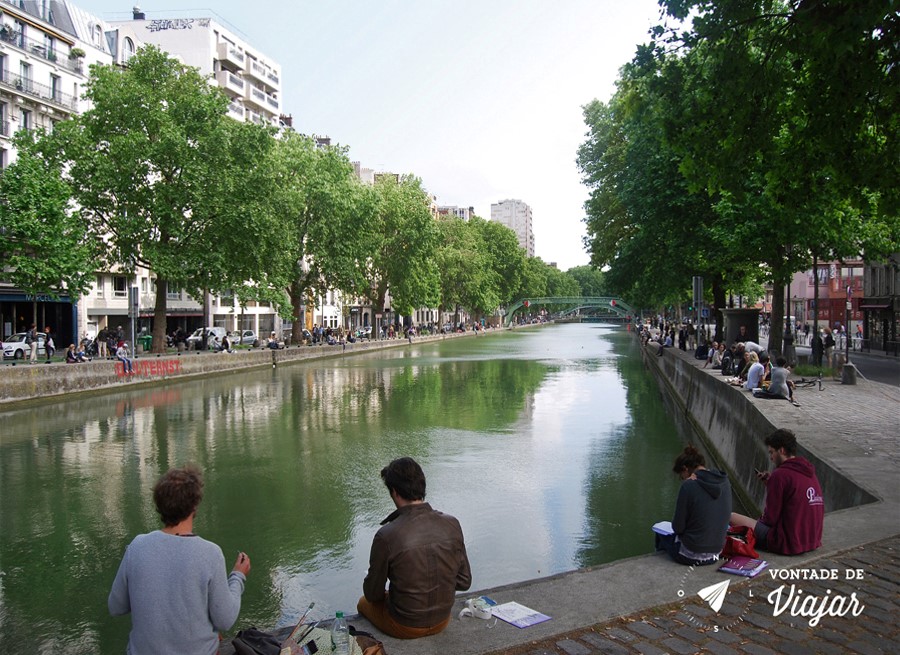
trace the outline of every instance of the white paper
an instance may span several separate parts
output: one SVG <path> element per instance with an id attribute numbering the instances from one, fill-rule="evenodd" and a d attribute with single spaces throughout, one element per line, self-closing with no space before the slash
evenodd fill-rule
<path id="1" fill-rule="evenodd" d="M 516 602 L 509 602 L 492 607 L 492 614 L 496 617 L 517 627 L 524 628 L 550 619 L 551 617 L 524 606 Z"/>
<path id="2" fill-rule="evenodd" d="M 673 527 L 671 521 L 660 521 L 652 526 L 653 531 L 661 535 L 669 535 L 674 534 Z"/>

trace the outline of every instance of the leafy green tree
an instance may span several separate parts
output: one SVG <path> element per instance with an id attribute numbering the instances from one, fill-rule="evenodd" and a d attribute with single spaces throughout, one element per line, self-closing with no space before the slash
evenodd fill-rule
<path id="1" fill-rule="evenodd" d="M 586 297 L 601 297 L 607 294 L 605 285 L 603 272 L 589 265 L 570 268 L 565 273 L 577 282 L 580 289 L 580 295 Z"/>
<path id="2" fill-rule="evenodd" d="M 521 285 L 522 276 L 526 258 L 525 252 L 519 245 L 514 231 L 498 222 L 485 220 L 474 216 L 468 223 L 479 236 L 479 248 L 489 259 L 490 268 L 493 274 L 499 305 L 506 305 L 514 300 Z"/>
<path id="3" fill-rule="evenodd" d="M 35 141 L 32 132 L 20 132 L 16 139 L 18 154 L 17 161 L 5 169 L 0 177 L 0 259 L 5 280 L 31 294 L 46 294 L 56 298 L 65 290 L 75 299 L 87 292 L 93 279 L 93 261 L 97 253 L 96 243 L 88 236 L 78 211 L 71 206 L 71 189 L 63 179 L 59 166 L 43 157 L 34 150 Z"/>
<path id="4" fill-rule="evenodd" d="M 385 176 L 375 182 L 375 202 L 373 212 L 368 219 L 371 238 L 366 270 L 372 285 L 367 296 L 377 312 L 383 307 L 389 290 L 393 311 L 400 315 L 409 315 L 418 307 L 436 307 L 440 301 L 440 281 L 434 258 L 438 233 L 436 223 L 430 212 L 429 199 L 418 178 L 407 176 L 397 179 Z"/>
<path id="5" fill-rule="evenodd" d="M 453 322 L 458 322 L 458 311 L 463 307 L 474 313 L 485 312 L 494 309 L 499 303 L 497 291 L 489 255 L 480 240 L 480 235 L 470 223 L 457 217 L 442 217 L 436 222 L 439 238 L 435 256 L 435 262 L 440 278 L 441 299 L 439 308 L 442 312 L 452 310 L 457 314 L 457 319 Z"/>
<path id="6" fill-rule="evenodd" d="M 130 58 L 128 68 L 93 66 L 85 94 L 92 108 L 72 120 L 58 124 L 52 135 L 42 140 L 41 152 L 62 166 L 75 201 L 95 238 L 104 242 L 104 252 L 97 264 L 130 272 L 139 264 L 151 269 L 157 277 L 153 333 L 155 350 L 160 351 L 165 343 L 167 288 L 184 288 L 196 298 L 209 291 L 241 288 L 241 294 L 285 298 L 277 290 L 286 288 L 286 280 L 271 279 L 270 272 L 284 269 L 277 264 L 282 236 L 266 203 L 266 159 L 275 142 L 265 127 L 235 122 L 226 116 L 227 98 L 195 69 L 182 64 L 149 45 Z"/>
<path id="7" fill-rule="evenodd" d="M 328 289 L 338 289 L 351 293 L 366 293 L 368 289 L 365 264 L 371 245 L 371 221 L 367 219 L 374 212 L 375 192 L 357 180 L 344 148 L 333 146 L 319 148 L 313 138 L 290 132 L 278 140 L 273 156 L 273 187 L 270 199 L 281 226 L 278 230 L 282 235 L 280 262 L 290 270 L 279 277 L 290 279 L 289 294 L 293 321 L 299 326 L 303 318 L 303 308 L 312 295 L 324 293 Z M 292 336 L 295 343 L 303 337 L 301 330 L 295 329 Z"/>

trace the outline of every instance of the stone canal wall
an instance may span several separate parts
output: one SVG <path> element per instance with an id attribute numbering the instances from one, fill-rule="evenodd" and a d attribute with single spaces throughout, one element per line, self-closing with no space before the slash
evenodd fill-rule
<path id="1" fill-rule="evenodd" d="M 726 471 L 740 499 L 749 513 L 759 515 L 764 502 L 765 486 L 756 482 L 754 468 L 767 471 L 771 466 L 763 439 L 780 426 L 775 425 L 755 406 L 756 402 L 774 403 L 783 401 L 753 399 L 747 391 L 729 384 L 718 370 L 706 369 L 688 353 L 671 348 L 665 349 L 663 356 L 657 356 L 657 345 L 651 344 L 641 349 L 645 364 L 655 377 L 668 413 L 691 442 L 700 444 L 702 449 L 721 469 Z M 801 440 L 798 453 L 813 463 L 823 490 L 827 512 L 877 501 L 876 497 L 859 486 L 827 460 L 804 446 Z"/>
<path id="2" fill-rule="evenodd" d="M 22 406 L 77 394 L 119 391 L 138 385 L 151 386 L 203 376 L 232 373 L 238 370 L 259 369 L 317 359 L 338 357 L 370 351 L 409 346 L 406 338 L 380 341 L 367 341 L 341 346 L 293 346 L 280 350 L 259 349 L 237 350 L 233 353 L 191 352 L 165 355 L 141 354 L 134 361 L 134 375 L 125 375 L 121 362 L 97 359 L 79 364 L 54 363 L 50 364 L 7 363 L 0 368 L 0 409 Z M 458 334 L 415 337 L 414 344 L 448 338 L 475 338 L 472 332 Z"/>

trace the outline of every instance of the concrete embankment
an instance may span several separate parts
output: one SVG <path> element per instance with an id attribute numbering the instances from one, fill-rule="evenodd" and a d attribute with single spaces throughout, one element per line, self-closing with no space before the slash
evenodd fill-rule
<path id="1" fill-rule="evenodd" d="M 662 397 L 678 420 L 732 476 L 750 503 L 762 505 L 764 489 L 753 479 L 753 468 L 770 469 L 762 439 L 777 426 L 794 430 L 805 454 L 815 463 L 828 506 L 822 548 L 815 552 L 793 557 L 765 554 L 772 570 L 835 565 L 828 558 L 851 549 L 896 535 L 900 530 L 900 494 L 897 439 L 900 391 L 887 385 L 862 381 L 855 387 L 826 382 L 824 389 L 798 389 L 799 408 L 785 401 L 754 399 L 748 392 L 729 386 L 718 371 L 706 370 L 687 353 L 670 349 L 659 359 L 654 345 L 644 349 L 646 365 L 659 383 Z M 515 601 L 551 616 L 551 620 L 522 630 L 499 621 L 491 630 L 488 622 L 472 619 L 456 620 L 440 635 L 411 642 L 384 637 L 390 655 L 476 655 L 505 652 L 539 653 L 664 652 L 647 641 L 655 639 L 669 650 L 675 642 L 693 652 L 686 629 L 674 634 L 676 624 L 670 618 L 655 622 L 655 627 L 638 620 L 635 630 L 605 630 L 596 649 L 587 642 L 562 639 L 559 635 L 574 634 L 620 617 L 666 615 L 705 586 L 724 581 L 716 567 L 682 568 L 661 554 L 650 554 L 595 567 L 460 595 L 453 612 L 458 613 L 466 599 L 484 594 L 500 602 Z M 715 632 L 714 652 L 735 652 L 726 643 L 758 643 L 742 634 L 763 624 L 782 635 L 801 635 L 795 639 L 817 639 L 790 627 L 790 617 L 774 618 L 767 603 L 760 598 L 754 604 L 755 622 Z M 732 596 L 736 598 L 752 583 L 731 577 Z M 634 643 L 608 641 L 608 636 L 627 632 Z M 881 588 L 896 597 L 897 583 L 880 581 Z M 694 625 L 694 643 L 711 630 Z M 372 629 L 365 620 L 355 616 L 351 623 L 362 629 Z M 711 614 L 709 608 L 691 608 L 692 615 L 702 616 Z M 877 613 L 879 599 L 861 592 Z M 744 652 L 774 652 L 762 646 Z M 649 650 L 640 649 L 642 634 Z M 667 472 L 648 473 L 650 485 L 653 477 Z M 648 552 L 653 548 L 648 527 Z"/>
<path id="2" fill-rule="evenodd" d="M 318 359 L 339 357 L 408 345 L 408 340 L 400 338 L 380 341 L 359 341 L 353 344 L 329 346 L 293 346 L 279 350 L 266 349 L 238 350 L 232 353 L 196 352 L 173 353 L 164 355 L 141 354 L 134 361 L 135 375 L 125 375 L 122 364 L 116 361 L 95 359 L 81 364 L 7 363 L 0 370 L 0 409 L 25 406 L 29 403 L 43 403 L 56 397 L 69 397 L 73 394 L 104 393 L 140 386 L 163 385 L 173 381 L 233 373 L 239 371 L 291 364 Z M 472 332 L 465 333 L 415 337 L 416 343 L 452 338 L 475 338 Z"/>

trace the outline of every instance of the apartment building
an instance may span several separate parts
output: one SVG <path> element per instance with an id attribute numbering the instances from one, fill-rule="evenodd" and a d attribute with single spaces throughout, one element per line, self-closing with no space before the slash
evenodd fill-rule
<path id="1" fill-rule="evenodd" d="M 52 129 L 55 124 L 87 109 L 87 101 L 81 98 L 92 64 L 124 64 L 140 44 L 129 28 L 116 28 L 65 0 L 49 0 L 41 2 L 24 2 L 0 0 L 0 168 L 6 168 L 18 158 L 11 139 L 19 130 Z M 76 340 L 83 317 L 78 310 L 80 298 L 69 296 L 63 289 L 58 297 L 25 293 L 0 279 L 0 338 L 24 329 L 32 323 L 51 326 L 57 335 L 57 344 Z"/>
<path id="2" fill-rule="evenodd" d="M 470 206 L 468 207 L 464 207 L 445 205 L 438 205 L 437 210 L 438 215 L 445 216 L 454 216 L 460 218 L 465 221 L 469 221 L 472 217 L 476 215 L 475 212 L 474 207 Z"/>
<path id="3" fill-rule="evenodd" d="M 520 246 L 524 249 L 527 257 L 535 257 L 535 241 L 533 229 L 532 208 L 521 200 L 513 199 L 507 199 L 491 205 L 491 220 L 507 226 L 515 232 Z"/>
<path id="4" fill-rule="evenodd" d="M 198 68 L 201 74 L 213 76 L 219 87 L 223 89 L 230 99 L 228 114 L 236 119 L 281 126 L 281 66 L 216 20 L 208 17 L 190 18 L 148 18 L 136 7 L 131 21 L 116 21 L 111 24 L 132 29 L 142 42 L 156 45 L 169 54 L 177 57 L 187 65 Z"/>

